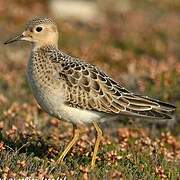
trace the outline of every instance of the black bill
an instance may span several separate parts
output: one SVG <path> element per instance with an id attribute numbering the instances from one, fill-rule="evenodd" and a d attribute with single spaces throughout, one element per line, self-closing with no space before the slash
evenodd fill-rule
<path id="1" fill-rule="evenodd" d="M 16 35 L 16 36 L 11 38 L 5 42 L 4 43 L 4 44 L 8 44 L 22 39 L 24 37 L 23 34 L 18 34 L 20 35 Z"/>

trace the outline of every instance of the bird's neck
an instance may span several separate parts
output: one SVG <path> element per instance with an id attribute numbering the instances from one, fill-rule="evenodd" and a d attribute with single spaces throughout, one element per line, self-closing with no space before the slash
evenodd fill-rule
<path id="1" fill-rule="evenodd" d="M 58 43 L 33 43 L 32 46 L 32 51 L 38 51 L 36 50 L 41 49 L 45 47 L 53 47 L 57 49 L 58 49 Z"/>

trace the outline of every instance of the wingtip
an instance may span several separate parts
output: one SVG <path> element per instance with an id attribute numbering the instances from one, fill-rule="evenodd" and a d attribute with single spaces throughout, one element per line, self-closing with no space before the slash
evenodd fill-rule
<path id="1" fill-rule="evenodd" d="M 172 104 L 165 102 L 152 98 L 151 98 L 147 96 L 141 96 L 140 94 L 140 97 L 144 98 L 151 101 L 156 103 L 159 104 L 160 107 L 159 107 L 162 111 L 173 112 L 176 110 L 176 106 Z"/>

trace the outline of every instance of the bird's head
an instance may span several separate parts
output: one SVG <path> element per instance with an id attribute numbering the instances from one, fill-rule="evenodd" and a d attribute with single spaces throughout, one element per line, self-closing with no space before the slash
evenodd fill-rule
<path id="1" fill-rule="evenodd" d="M 13 42 L 22 40 L 27 41 L 29 41 L 33 43 L 35 47 L 40 47 L 46 45 L 51 45 L 58 46 L 58 32 L 57 27 L 53 20 L 49 18 L 45 17 L 36 17 L 28 22 L 25 29 L 22 33 L 18 34 L 15 36 L 6 41 L 5 44 L 8 44 Z"/>

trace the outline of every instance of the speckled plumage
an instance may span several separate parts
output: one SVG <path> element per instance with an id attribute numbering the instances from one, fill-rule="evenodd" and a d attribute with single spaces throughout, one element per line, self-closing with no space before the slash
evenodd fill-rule
<path id="1" fill-rule="evenodd" d="M 35 17 L 33 18 L 26 23 L 26 29 L 28 29 L 36 26 L 37 25 L 46 24 L 50 24 L 48 23 L 56 25 L 55 24 L 55 23 L 51 18 L 45 17 Z"/>
<path id="2" fill-rule="evenodd" d="M 34 94 L 37 100 L 39 99 L 36 94 L 39 89 L 41 94 L 45 90 L 43 89 L 48 89 L 48 91 L 44 93 L 43 99 L 51 90 L 55 97 L 57 95 L 52 91 L 55 91 L 58 95 L 57 88 L 62 96 L 63 97 L 55 98 L 56 101 L 63 103 L 63 106 L 67 106 L 81 110 L 92 111 L 97 114 L 100 113 L 101 115 L 96 119 L 92 119 L 91 123 L 94 120 L 100 121 L 103 120 L 108 120 L 104 117 L 116 117 L 121 114 L 134 116 L 156 118 L 168 119 L 171 117 L 166 114 L 162 111 L 171 111 L 171 106 L 165 103 L 159 101 L 153 100 L 149 98 L 136 95 L 130 92 L 110 78 L 102 71 L 95 66 L 87 63 L 77 58 L 74 58 L 64 53 L 53 46 L 44 46 L 37 50 L 32 52 L 32 57 L 30 63 L 27 70 L 31 69 L 29 73 L 30 84 L 32 84 L 32 78 L 35 77 L 36 85 L 42 88 L 36 88 Z M 56 114 L 61 114 L 61 110 L 57 113 L 48 112 L 47 108 L 43 109 L 52 115 L 57 116 Z M 44 107 L 46 102 L 44 100 L 44 103 L 40 102 L 41 107 Z M 86 120 L 81 119 L 81 122 L 87 122 Z M 67 118 L 59 115 L 59 118 Z M 57 107 L 55 111 L 59 111 Z M 59 100 L 63 98 L 63 101 Z M 78 119 L 77 122 L 80 122 Z"/>
<path id="3" fill-rule="evenodd" d="M 171 119 L 171 115 L 169 115 L 175 108 L 173 105 L 132 93 L 116 82 L 101 70 L 95 66 L 87 63 L 80 59 L 72 57 L 58 49 L 58 32 L 57 27 L 53 21 L 49 18 L 35 18 L 27 23 L 26 29 L 23 33 L 12 38 L 5 43 L 6 44 L 19 40 L 24 40 L 32 42 L 33 45 L 27 68 L 28 81 L 34 96 L 41 107 L 45 111 L 49 114 L 59 119 L 65 120 L 73 123 L 74 131 L 74 136 L 58 160 L 58 162 L 63 160 L 65 156 L 78 139 L 79 135 L 76 123 L 92 123 L 97 131 L 97 137 L 91 164 L 92 169 L 95 165 L 96 156 L 102 135 L 102 130 L 98 127 L 97 122 L 115 119 L 119 119 L 123 115 L 145 118 L 160 119 Z"/>

